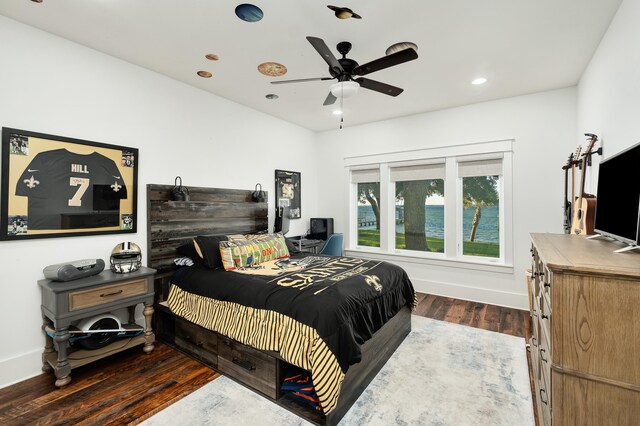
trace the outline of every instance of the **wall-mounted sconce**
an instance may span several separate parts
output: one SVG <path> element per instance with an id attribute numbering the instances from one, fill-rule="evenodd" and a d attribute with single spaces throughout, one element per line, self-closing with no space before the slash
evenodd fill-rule
<path id="1" fill-rule="evenodd" d="M 190 201 L 190 196 L 189 191 L 187 187 L 182 186 L 182 180 L 180 176 L 177 176 L 174 182 L 175 186 L 171 190 L 170 195 L 171 193 L 171 201 Z"/>
<path id="2" fill-rule="evenodd" d="M 252 197 L 253 201 L 258 202 L 266 202 L 267 200 L 267 196 L 266 192 L 262 190 L 262 186 L 259 182 L 255 187 L 255 191 L 252 193 Z"/>

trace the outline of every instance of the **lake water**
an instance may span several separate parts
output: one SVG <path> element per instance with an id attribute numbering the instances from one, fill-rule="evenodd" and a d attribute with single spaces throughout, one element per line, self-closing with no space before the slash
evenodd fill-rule
<path id="1" fill-rule="evenodd" d="M 481 218 L 476 231 L 475 241 L 499 243 L 499 224 L 498 220 L 499 208 L 497 205 L 492 207 L 482 207 L 481 214 Z M 425 205 L 426 220 L 425 229 L 427 237 L 444 239 L 444 206 L 440 205 Z M 475 211 L 475 207 L 464 209 L 463 218 L 463 231 L 464 239 L 468 240 Z M 358 206 L 358 222 L 375 222 L 375 216 L 372 208 L 368 204 L 363 206 Z M 403 218 L 403 206 L 396 206 L 396 218 Z M 396 233 L 404 233 L 404 224 L 396 224 Z M 375 229 L 375 225 L 361 227 L 358 229 Z"/>

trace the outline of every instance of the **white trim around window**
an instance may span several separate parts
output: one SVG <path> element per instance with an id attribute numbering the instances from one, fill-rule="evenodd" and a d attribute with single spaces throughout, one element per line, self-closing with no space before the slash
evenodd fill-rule
<path id="1" fill-rule="evenodd" d="M 382 259 L 441 265 L 507 273 L 513 272 L 513 181 L 512 160 L 514 139 L 488 142 L 352 157 L 344 158 L 346 183 L 349 187 L 348 211 L 345 250 L 347 254 Z M 424 252 L 395 248 L 395 185 L 395 181 L 425 180 L 444 179 L 444 253 Z M 462 224 L 462 177 L 485 176 L 499 175 L 499 257 L 484 257 L 464 255 L 462 248 L 463 237 Z M 359 246 L 357 223 L 358 218 L 357 191 L 357 182 L 380 182 L 380 247 Z"/>

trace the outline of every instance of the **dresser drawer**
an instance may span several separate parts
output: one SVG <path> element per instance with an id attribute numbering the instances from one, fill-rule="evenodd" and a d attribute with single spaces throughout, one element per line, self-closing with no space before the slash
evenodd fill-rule
<path id="1" fill-rule="evenodd" d="M 539 326 L 540 330 L 546 332 L 547 336 L 551 335 L 551 331 L 552 313 L 550 309 L 550 306 L 544 296 L 543 294 L 538 301 L 538 310 Z"/>
<path id="2" fill-rule="evenodd" d="M 274 399 L 278 398 L 277 370 L 278 362 L 275 358 L 240 343 L 219 335 L 218 356 L 218 370 L 225 374 L 238 379 L 243 383 L 268 396 Z"/>
<path id="3" fill-rule="evenodd" d="M 148 293 L 148 283 L 146 279 L 141 279 L 93 288 L 88 290 L 84 290 L 74 291 L 69 293 L 69 312 L 94 307 L 109 303 Z"/>
<path id="4" fill-rule="evenodd" d="M 534 343 L 535 336 L 530 339 L 531 350 L 530 348 L 531 363 L 533 372 L 533 380 L 536 381 L 540 380 L 540 368 L 539 349 L 539 345 Z"/>
<path id="5" fill-rule="evenodd" d="M 553 278 L 553 273 L 549 271 L 549 269 L 543 264 L 539 275 L 540 281 L 540 293 L 543 294 L 546 299 L 550 302 L 551 300 L 551 290 Z"/>
<path id="6" fill-rule="evenodd" d="M 549 337 L 545 330 L 541 330 L 540 336 L 539 357 L 540 376 L 544 379 L 544 381 L 547 385 L 548 390 L 550 394 L 551 388 L 551 365 L 552 359 L 551 346 L 549 343 Z M 549 401 L 549 405 L 552 403 Z"/>
<path id="7" fill-rule="evenodd" d="M 538 394 L 536 396 L 539 401 L 538 403 L 540 407 L 542 414 L 542 419 L 540 419 L 541 425 L 550 426 L 552 425 L 551 416 L 552 409 L 551 404 L 551 388 L 548 384 L 543 377 L 539 382 L 540 386 Z"/>
<path id="8" fill-rule="evenodd" d="M 177 346 L 195 357 L 200 359 L 212 367 L 216 368 L 218 363 L 218 349 L 217 334 L 181 318 L 176 317 L 175 322 L 175 332 L 174 341 Z"/>

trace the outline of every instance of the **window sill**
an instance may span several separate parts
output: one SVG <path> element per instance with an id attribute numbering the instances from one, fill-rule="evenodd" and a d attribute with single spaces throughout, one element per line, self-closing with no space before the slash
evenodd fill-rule
<path id="1" fill-rule="evenodd" d="M 394 253 L 386 252 L 378 249 L 366 248 L 356 248 L 354 249 L 345 249 L 344 252 L 346 256 L 362 257 L 375 260 L 407 262 L 425 265 L 431 265 L 465 269 L 480 271 L 509 274 L 513 274 L 514 270 L 513 265 L 509 265 L 488 260 L 464 259 L 453 259 L 444 257 L 444 254 L 429 255 L 425 254 L 409 254 L 405 252 L 400 253 L 398 252 Z"/>

